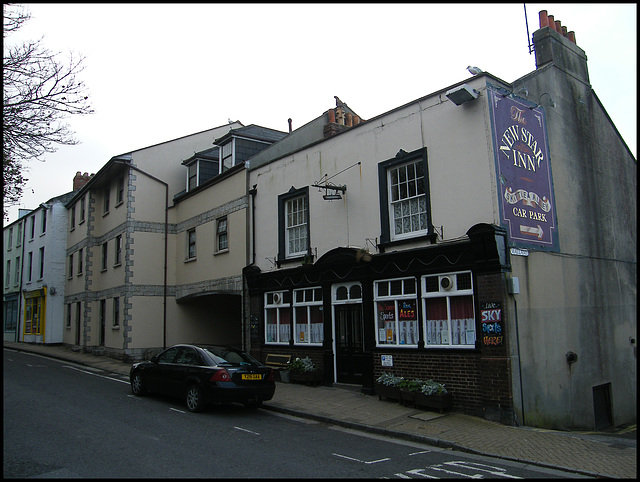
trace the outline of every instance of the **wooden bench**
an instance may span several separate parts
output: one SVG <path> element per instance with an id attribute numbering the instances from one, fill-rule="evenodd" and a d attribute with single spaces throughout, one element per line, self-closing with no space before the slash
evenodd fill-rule
<path id="1" fill-rule="evenodd" d="M 264 363 L 267 366 L 274 368 L 282 369 L 288 367 L 291 359 L 291 355 L 273 354 L 268 354 Z"/>

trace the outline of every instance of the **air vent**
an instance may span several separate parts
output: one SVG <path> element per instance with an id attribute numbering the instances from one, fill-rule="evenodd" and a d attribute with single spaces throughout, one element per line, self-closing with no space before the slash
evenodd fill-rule
<path id="1" fill-rule="evenodd" d="M 282 301 L 282 297 L 281 293 L 274 293 L 273 296 L 273 300 L 274 304 L 280 304 Z"/>
<path id="2" fill-rule="evenodd" d="M 452 277 L 448 276 L 441 276 L 440 279 L 440 285 L 443 290 L 448 291 L 452 290 L 454 287 L 454 282 Z"/>

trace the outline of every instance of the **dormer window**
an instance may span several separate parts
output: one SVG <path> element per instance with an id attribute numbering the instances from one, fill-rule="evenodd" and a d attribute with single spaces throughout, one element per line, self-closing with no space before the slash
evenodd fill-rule
<path id="1" fill-rule="evenodd" d="M 219 173 L 219 148 L 217 147 L 198 153 L 192 158 L 184 162 L 187 167 L 187 191 L 191 191 L 215 176 Z"/>
<path id="2" fill-rule="evenodd" d="M 222 172 L 223 172 L 233 167 L 233 139 L 232 141 L 222 146 Z"/>

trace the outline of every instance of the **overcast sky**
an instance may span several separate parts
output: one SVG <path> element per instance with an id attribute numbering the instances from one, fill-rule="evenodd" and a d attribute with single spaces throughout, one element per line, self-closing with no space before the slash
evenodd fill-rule
<path id="1" fill-rule="evenodd" d="M 71 51 L 86 58 L 81 78 L 88 86 L 94 114 L 67 119 L 80 145 L 60 147 L 56 153 L 45 156 L 45 162 L 31 161 L 21 205 L 10 208 L 10 223 L 17 218 L 18 208 L 34 209 L 41 203 L 72 190 L 72 181 L 76 171 L 95 173 L 113 156 L 226 124 L 229 119 L 286 131 L 291 117 L 294 130 L 335 106 L 335 94 L 365 120 L 470 77 L 465 67 L 472 64 L 510 83 L 535 69 L 535 55 L 529 53 L 528 39 L 539 28 L 538 11 L 545 9 L 576 35 L 576 44 L 586 52 L 591 84 L 634 156 L 636 152 L 637 110 L 637 8 L 636 4 L 526 4 L 529 34 L 525 19 L 525 3 L 502 4 L 44 4 L 27 4 L 32 17 L 18 33 L 5 39 L 6 44 L 43 37 L 43 45 L 66 59 Z"/>

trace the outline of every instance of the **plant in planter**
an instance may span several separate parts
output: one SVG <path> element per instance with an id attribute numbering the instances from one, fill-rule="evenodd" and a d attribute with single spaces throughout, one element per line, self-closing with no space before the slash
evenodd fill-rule
<path id="1" fill-rule="evenodd" d="M 406 379 L 399 383 L 400 391 L 400 400 L 403 405 L 415 405 L 415 394 L 421 392 L 422 387 L 425 382 L 419 379 Z"/>
<path id="2" fill-rule="evenodd" d="M 441 413 L 451 407 L 452 403 L 452 394 L 446 390 L 444 384 L 429 379 L 425 382 L 423 382 L 419 392 L 416 393 L 414 399 L 415 406 L 423 408 L 430 408 L 438 410 Z"/>
<path id="3" fill-rule="evenodd" d="M 308 356 L 304 358 L 297 358 L 289 364 L 290 378 L 292 382 L 300 382 L 310 384 L 322 383 L 322 373 Z"/>
<path id="4" fill-rule="evenodd" d="M 382 397 L 399 401 L 400 399 L 400 383 L 405 379 L 390 373 L 383 372 L 381 376 L 376 379 L 376 392 L 379 396 L 379 400 L 382 400 Z"/>

